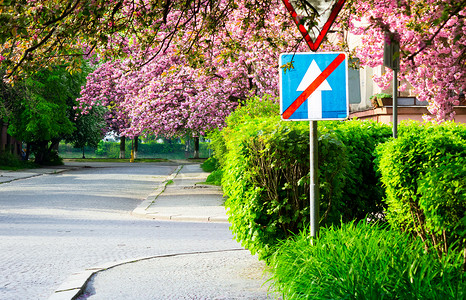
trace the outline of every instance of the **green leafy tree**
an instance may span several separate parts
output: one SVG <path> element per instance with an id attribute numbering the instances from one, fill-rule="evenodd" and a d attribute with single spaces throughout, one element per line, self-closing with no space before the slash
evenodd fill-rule
<path id="1" fill-rule="evenodd" d="M 56 67 L 40 71 L 34 75 L 16 83 L 14 86 L 6 87 L 6 92 L 9 96 L 2 99 L 6 110 L 5 116 L 9 124 L 9 134 L 27 143 L 30 150 L 35 156 L 35 162 L 42 164 L 59 163 L 58 155 L 55 149 L 63 138 L 73 139 L 73 134 L 77 128 L 84 130 L 83 122 L 85 118 L 91 121 L 89 117 L 75 119 L 74 103 L 79 94 L 80 88 L 85 82 L 85 73 L 69 74 L 65 68 Z M 80 139 L 75 136 L 76 142 Z"/>
<path id="2" fill-rule="evenodd" d="M 84 147 L 88 146 L 92 148 L 97 148 L 100 140 L 104 137 L 105 133 L 105 129 L 106 124 L 103 116 L 105 112 L 103 107 L 95 107 L 87 114 L 77 114 L 74 121 L 74 125 L 76 129 L 73 133 L 66 138 L 65 141 L 72 144 L 74 148 L 83 148 L 83 159 L 84 157 Z"/>

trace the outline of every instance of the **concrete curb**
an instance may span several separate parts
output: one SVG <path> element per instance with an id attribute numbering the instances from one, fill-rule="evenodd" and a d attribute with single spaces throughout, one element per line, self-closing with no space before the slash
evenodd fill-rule
<path id="1" fill-rule="evenodd" d="M 177 214 L 164 214 L 156 213 L 158 214 L 149 213 L 143 216 L 147 218 L 154 220 L 161 221 L 170 221 L 193 222 L 197 222 L 224 223 L 228 223 L 228 217 L 215 216 L 209 217 L 211 216 L 192 216 Z"/>
<path id="2" fill-rule="evenodd" d="M 81 296 L 91 278 L 98 273 L 104 271 L 123 265 L 132 263 L 136 263 L 141 261 L 159 258 L 173 257 L 186 255 L 190 255 L 214 253 L 237 251 L 247 251 L 242 248 L 234 248 L 232 249 L 206 251 L 200 251 L 179 253 L 155 255 L 148 257 L 143 257 L 115 262 L 106 263 L 98 266 L 86 269 L 82 272 L 74 273 L 68 277 L 66 281 L 60 285 L 58 289 L 47 300 L 74 300 Z"/>
<path id="3" fill-rule="evenodd" d="M 163 193 L 166 188 L 167 184 L 176 177 L 183 167 L 183 165 L 177 167 L 174 172 L 167 177 L 154 191 L 154 192 L 149 195 L 141 204 L 139 204 L 137 208 L 132 211 L 131 215 L 137 216 L 140 217 L 148 217 L 147 214 L 147 210 L 162 192 Z"/>

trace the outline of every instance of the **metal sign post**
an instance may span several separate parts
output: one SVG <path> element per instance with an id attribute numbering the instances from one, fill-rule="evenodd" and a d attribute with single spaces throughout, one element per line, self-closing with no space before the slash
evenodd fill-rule
<path id="1" fill-rule="evenodd" d="M 385 66 L 393 70 L 393 83 L 392 81 L 393 89 L 393 137 L 397 138 L 398 112 L 398 79 L 397 79 L 400 62 L 399 38 L 397 33 L 385 32 L 384 57 L 384 66 Z"/>
<path id="2" fill-rule="evenodd" d="M 394 74 L 393 77 L 393 97 L 392 95 L 393 101 L 393 138 L 397 138 L 398 133 L 397 129 L 398 125 L 398 94 L 397 96 L 398 90 L 398 81 L 397 77 L 398 75 L 398 71 L 395 67 L 395 69 L 393 69 Z"/>
<path id="3" fill-rule="evenodd" d="M 280 101 L 282 118 L 286 120 L 310 120 L 310 202 L 311 236 L 315 238 L 318 234 L 319 222 L 319 190 L 317 120 L 346 119 L 348 115 L 347 62 L 345 53 L 339 53 L 329 64 L 322 63 L 327 66 L 322 72 L 314 59 L 309 67 L 302 68 L 306 74 L 298 73 L 288 78 L 286 84 L 282 86 L 283 78 L 286 73 L 285 69 L 280 69 Z M 282 0 L 290 13 L 298 28 L 312 51 L 317 51 L 320 45 L 343 6 L 346 0 Z M 342 73 L 339 71 L 335 72 L 344 60 L 345 70 L 344 79 L 332 88 L 327 79 L 335 78 L 331 75 Z M 281 54 L 280 59 L 280 67 L 290 63 L 294 66 L 289 71 L 296 68 L 293 61 L 294 53 L 290 60 L 283 63 Z M 344 98 L 340 89 L 336 88 L 345 86 Z M 339 96 L 344 102 L 344 109 L 338 100 Z M 300 82 L 299 87 L 295 85 L 296 80 Z M 308 105 L 301 105 L 306 101 Z M 333 96 L 328 98 L 328 93 Z M 336 94 L 333 89 L 337 90 Z M 329 102 L 326 98 L 331 99 Z"/>
<path id="4" fill-rule="evenodd" d="M 280 69 L 280 93 L 281 115 L 284 120 L 305 121 L 310 121 L 310 233 L 314 238 L 318 235 L 319 227 L 319 199 L 318 144 L 318 120 L 337 120 L 346 119 L 349 113 L 348 108 L 348 89 L 347 58 L 345 53 L 335 52 L 326 53 L 306 53 L 284 54 L 280 55 L 280 66 L 285 65 L 293 61 L 293 68 L 288 70 Z"/>
<path id="5" fill-rule="evenodd" d="M 318 160 L 318 125 L 317 121 L 310 121 L 310 235 L 313 237 L 317 237 L 319 229 L 320 213 L 320 202 L 319 183 Z"/>

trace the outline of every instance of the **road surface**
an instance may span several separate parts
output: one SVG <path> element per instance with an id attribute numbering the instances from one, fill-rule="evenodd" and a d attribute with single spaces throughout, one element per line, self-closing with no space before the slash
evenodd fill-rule
<path id="1" fill-rule="evenodd" d="M 175 169 L 176 165 L 153 163 L 95 163 L 86 167 L 81 164 L 79 169 L 57 174 L 44 175 L 0 184 L 0 299 L 47 299 L 62 282 L 72 273 L 104 263 L 121 261 L 134 258 L 183 253 L 232 250 L 240 246 L 233 240 L 227 224 L 168 222 L 140 219 L 129 214 L 159 184 Z"/>

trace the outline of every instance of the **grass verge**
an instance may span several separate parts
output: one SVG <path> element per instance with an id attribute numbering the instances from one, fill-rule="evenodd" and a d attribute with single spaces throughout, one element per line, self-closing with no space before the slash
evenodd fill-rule
<path id="1" fill-rule="evenodd" d="M 421 240 L 413 240 L 411 236 L 376 224 L 352 223 L 342 224 L 341 228 L 322 228 L 318 239 L 310 239 L 307 233 L 302 233 L 294 238 L 283 242 L 270 260 L 270 265 L 273 270 L 272 280 L 277 291 L 283 294 L 284 299 L 466 299 L 466 277 L 462 269 L 462 256 L 452 252 L 440 259 L 434 251 L 426 252 Z"/>
<path id="2" fill-rule="evenodd" d="M 84 162 L 114 162 L 129 163 L 131 159 L 124 159 L 104 158 L 92 158 L 86 159 L 88 158 L 84 159 L 64 159 L 64 161 Z M 168 159 L 150 158 L 144 158 L 140 159 L 135 159 L 134 162 L 143 162 L 141 163 L 150 162 L 166 162 L 170 161 Z"/>

